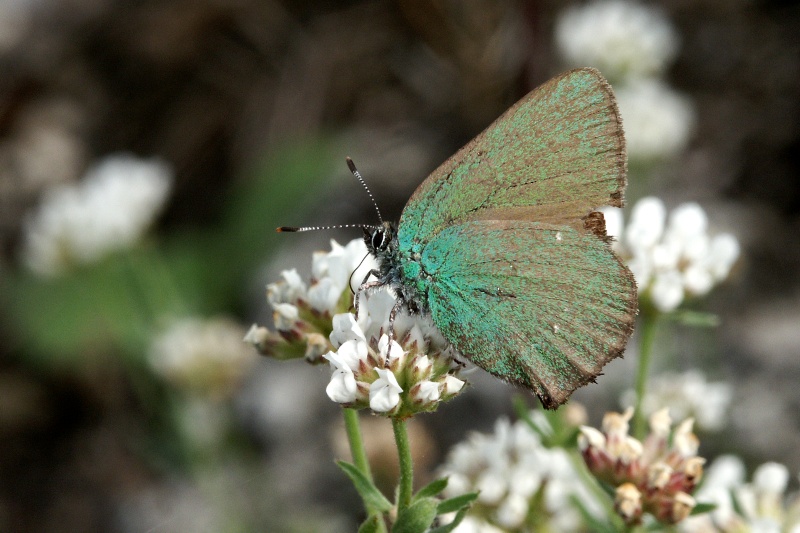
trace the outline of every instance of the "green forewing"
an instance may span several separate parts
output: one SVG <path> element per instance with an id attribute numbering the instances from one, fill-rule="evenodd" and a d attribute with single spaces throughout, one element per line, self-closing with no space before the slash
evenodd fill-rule
<path id="1" fill-rule="evenodd" d="M 413 269 L 404 269 L 403 283 L 422 287 L 435 325 L 462 354 L 494 375 L 534 390 L 547 408 L 553 408 L 564 402 L 572 391 L 596 377 L 604 364 L 621 353 L 632 331 L 637 305 L 635 279 L 609 248 L 601 215 L 589 216 L 594 208 L 605 205 L 622 206 L 626 170 L 624 138 L 617 106 L 608 83 L 596 70 L 587 68 L 568 72 L 535 89 L 430 175 L 417 189 L 403 211 L 398 229 L 399 255 L 408 258 L 419 257 L 423 273 L 411 280 Z"/>
<path id="2" fill-rule="evenodd" d="M 577 221 L 595 207 L 606 205 L 621 206 L 626 172 L 624 140 L 619 114 L 609 85 L 595 69 L 585 68 L 568 72 L 547 82 L 530 93 L 507 111 L 484 131 L 439 167 L 417 189 L 402 212 L 398 237 L 401 250 L 417 251 L 436 234 L 452 224 L 475 219 L 516 219 L 558 222 L 579 227 Z"/>
<path id="3" fill-rule="evenodd" d="M 421 259 L 423 268 L 436 280 L 430 287 L 429 304 L 433 321 L 451 343 L 476 364 L 499 377 L 534 390 L 546 407 L 553 408 L 564 402 L 574 389 L 594 379 L 604 364 L 621 353 L 632 331 L 636 307 L 636 288 L 631 274 L 612 253 L 606 243 L 589 233 L 545 223 L 512 220 L 508 221 L 473 221 L 449 227 L 440 232 L 425 248 Z"/>

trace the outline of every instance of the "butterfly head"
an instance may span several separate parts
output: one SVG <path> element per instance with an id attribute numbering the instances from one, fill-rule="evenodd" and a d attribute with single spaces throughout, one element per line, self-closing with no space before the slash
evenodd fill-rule
<path id="1" fill-rule="evenodd" d="M 383 222 L 381 225 L 364 228 L 364 240 L 369 252 L 374 256 L 378 257 L 385 256 L 396 239 L 396 229 L 393 223 Z"/>

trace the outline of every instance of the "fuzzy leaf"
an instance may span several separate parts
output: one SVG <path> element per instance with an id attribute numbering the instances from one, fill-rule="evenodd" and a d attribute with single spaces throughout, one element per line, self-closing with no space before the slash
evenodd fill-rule
<path id="1" fill-rule="evenodd" d="M 469 506 L 478 496 L 478 492 L 473 492 L 458 496 L 439 502 L 437 510 L 437 514 L 443 514 L 458 511 Z"/>
<path id="2" fill-rule="evenodd" d="M 416 500 L 427 497 L 432 497 L 436 496 L 443 491 L 446 487 L 448 483 L 448 477 L 443 477 L 445 478 L 440 478 L 433 481 L 418 491 L 414 498 Z"/>
<path id="3" fill-rule="evenodd" d="M 337 461 L 337 465 L 350 477 L 356 489 L 361 496 L 367 509 L 371 509 L 380 512 L 387 512 L 392 508 L 392 504 L 377 488 L 372 481 L 365 476 L 355 465 L 344 461 Z"/>
<path id="4" fill-rule="evenodd" d="M 399 512 L 397 520 L 392 528 L 392 533 L 423 533 L 429 529 L 437 515 L 437 509 L 438 501 L 433 498 L 422 498 L 415 501 L 408 507 Z"/>

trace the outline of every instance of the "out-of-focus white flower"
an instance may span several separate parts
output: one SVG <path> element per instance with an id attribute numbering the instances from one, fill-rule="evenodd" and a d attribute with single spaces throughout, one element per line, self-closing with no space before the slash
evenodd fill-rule
<path id="1" fill-rule="evenodd" d="M 709 235 L 707 231 L 708 222 L 704 210 L 695 203 L 686 203 L 679 206 L 671 213 L 668 220 L 663 202 L 652 196 L 640 200 L 634 207 L 627 227 L 623 226 L 619 209 L 608 207 L 601 209 L 606 217 L 613 221 L 612 227 L 617 234 L 613 246 L 634 274 L 640 295 L 647 295 L 658 310 L 668 312 L 677 308 L 687 296 L 702 296 L 727 277 L 739 254 L 739 244 L 731 234 Z"/>
<path id="2" fill-rule="evenodd" d="M 625 131 L 626 145 L 629 158 L 643 160 L 662 159 L 675 155 L 686 147 L 695 124 L 695 113 L 689 100 L 658 80 L 649 79 L 636 81 L 614 88 Z"/>
<path id="3" fill-rule="evenodd" d="M 733 395 L 732 386 L 723 382 L 709 382 L 701 371 L 691 370 L 684 373 L 667 373 L 658 375 L 650 380 L 647 391 L 642 403 L 642 409 L 648 417 L 663 406 L 669 406 L 670 415 L 675 419 L 694 418 L 699 428 L 709 431 L 718 431 L 724 428 L 727 422 L 727 411 Z M 621 401 L 624 406 L 634 405 L 635 393 L 632 389 L 624 392 Z"/>
<path id="4" fill-rule="evenodd" d="M 717 505 L 710 513 L 691 517 L 682 525 L 681 530 L 686 533 L 704 533 L 708 531 L 727 533 L 752 532 L 776 533 L 800 531 L 800 497 L 797 493 L 789 495 L 785 494 L 790 474 L 785 466 L 774 462 L 766 463 L 758 467 L 753 474 L 753 482 L 745 483 L 745 468 L 740 458 L 733 456 L 721 456 L 709 467 L 707 479 L 696 495 L 699 502 Z"/>
<path id="5" fill-rule="evenodd" d="M 678 49 L 678 38 L 670 23 L 662 13 L 653 8 L 635 2 L 615 0 L 611 1 L 597 1 L 578 7 L 569 8 L 562 13 L 556 24 L 556 42 L 562 54 L 568 62 L 576 66 L 594 66 L 606 74 L 613 81 L 650 76 L 660 74 L 672 61 Z"/>
<path id="6" fill-rule="evenodd" d="M 57 275 L 73 263 L 84 264 L 94 262 L 113 251 L 128 248 L 136 242 L 162 208 L 169 192 L 172 179 L 171 169 L 164 163 L 156 160 L 143 160 L 130 155 L 108 156 L 91 169 L 80 184 L 55 188 L 47 192 L 38 210 L 26 219 L 23 248 L 23 261 L 37 274 L 49 276 Z"/>
<path id="7" fill-rule="evenodd" d="M 242 341 L 243 329 L 233 321 L 223 318 L 204 319 L 191 317 L 176 321 L 153 340 L 149 353 L 149 363 L 155 372 L 177 387 L 199 395 L 214 397 L 226 397 L 235 391 L 241 379 L 256 360 Z"/>
<path id="8" fill-rule="evenodd" d="M 579 500 L 587 511 L 595 516 L 602 516 L 602 508 L 594 496 L 586 490 L 566 451 L 560 448 L 548 448 L 543 445 L 539 434 L 523 421 L 511 423 L 506 419 L 499 419 L 492 434 L 472 433 L 467 440 L 456 445 L 450 452 L 440 474 L 449 478 L 444 494 L 448 498 L 475 491 L 480 493 L 467 518 L 453 530 L 457 533 L 476 531 L 513 531 L 527 531 L 531 524 L 526 522 L 529 516 L 535 516 L 537 526 L 545 524 L 554 531 L 566 531 L 579 530 L 580 515 L 571 502 L 575 499 Z M 532 412 L 531 417 L 538 428 L 552 432 L 551 428 L 540 412 Z"/>

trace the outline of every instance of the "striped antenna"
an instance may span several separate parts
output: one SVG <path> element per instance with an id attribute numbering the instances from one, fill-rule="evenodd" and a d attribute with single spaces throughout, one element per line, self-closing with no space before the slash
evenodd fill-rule
<path id="1" fill-rule="evenodd" d="M 340 224 L 342 225 L 319 226 L 295 227 L 289 227 L 283 226 L 276 229 L 277 232 L 301 232 L 336 229 L 355 228 L 372 229 L 376 229 L 381 226 L 366 224 Z M 350 157 L 346 157 L 347 164 L 351 172 L 363 187 L 366 191 L 377 213 L 379 221 L 383 224 L 383 220 L 376 201 L 366 183 Z"/>
<path id="2" fill-rule="evenodd" d="M 377 213 L 378 218 L 381 224 L 383 224 L 383 220 L 379 209 L 377 203 L 374 198 L 371 192 L 366 183 L 357 169 L 354 163 L 350 157 L 346 157 L 346 161 L 349 168 L 354 177 L 359 181 L 366 191 L 374 206 Z"/>
<path id="3" fill-rule="evenodd" d="M 277 232 L 300 232 L 335 229 L 352 228 L 377 229 L 377 226 L 365 224 L 342 224 L 340 225 L 319 226 L 307 227 L 289 227 L 283 226 L 276 229 Z"/>

